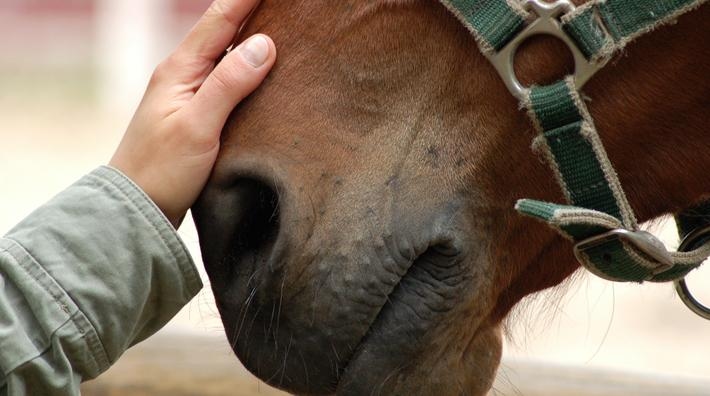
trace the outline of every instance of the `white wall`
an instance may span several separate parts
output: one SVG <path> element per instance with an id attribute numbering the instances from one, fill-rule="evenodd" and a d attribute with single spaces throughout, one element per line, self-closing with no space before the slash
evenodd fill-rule
<path id="1" fill-rule="evenodd" d="M 169 12 L 170 8 L 169 0 L 97 0 L 96 28 L 96 52 L 100 74 L 100 100 L 104 109 L 119 117 L 129 117 L 140 99 L 153 69 L 166 55 L 172 42 Z"/>

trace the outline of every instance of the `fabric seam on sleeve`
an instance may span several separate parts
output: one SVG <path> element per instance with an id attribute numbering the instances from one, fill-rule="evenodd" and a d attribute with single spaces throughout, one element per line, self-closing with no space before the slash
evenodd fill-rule
<path id="1" fill-rule="evenodd" d="M 62 323 L 55 324 L 52 333 L 47 336 L 51 337 L 70 320 L 79 331 L 81 339 L 89 349 L 92 360 L 94 373 L 87 373 L 91 376 L 96 376 L 107 369 L 110 365 L 108 357 L 95 329 L 89 320 L 76 304 L 71 297 L 51 275 L 37 261 L 20 243 L 10 238 L 1 238 L 11 246 L 0 248 L 0 252 L 8 254 L 14 258 L 18 268 L 25 274 L 27 278 L 36 283 L 47 296 L 48 300 L 55 302 L 65 318 Z M 32 265 L 38 273 L 34 275 L 27 265 Z M 31 360 L 35 357 L 28 357 L 24 363 Z M 44 351 L 37 351 L 40 355 Z M 45 345 L 45 351 L 49 346 Z"/>

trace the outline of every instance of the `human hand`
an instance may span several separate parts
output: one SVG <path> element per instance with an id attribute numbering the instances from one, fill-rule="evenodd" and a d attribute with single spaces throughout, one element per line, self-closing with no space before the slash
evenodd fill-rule
<path id="1" fill-rule="evenodd" d="M 231 111 L 261 83 L 275 62 L 276 50 L 271 38 L 260 34 L 254 35 L 232 50 L 217 64 L 218 59 L 232 42 L 242 23 L 259 0 L 216 0 L 175 51 L 155 69 L 143 99 L 109 165 L 121 171 L 146 192 L 176 228 L 205 185 L 216 159 L 219 148 L 221 131 Z"/>

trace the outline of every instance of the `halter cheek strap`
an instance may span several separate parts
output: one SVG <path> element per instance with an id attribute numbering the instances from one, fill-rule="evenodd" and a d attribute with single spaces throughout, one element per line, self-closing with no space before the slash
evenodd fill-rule
<path id="1" fill-rule="evenodd" d="M 575 243 L 575 253 L 578 260 L 589 270 L 599 276 L 612 281 L 672 281 L 683 277 L 701 264 L 710 253 L 710 245 L 706 244 L 691 252 L 668 252 L 661 242 L 652 235 L 639 229 L 636 219 L 595 128 L 571 77 L 549 86 L 530 88 L 528 98 L 524 102 L 540 134 L 534 141 L 534 146 L 548 161 L 553 169 L 570 205 L 562 205 L 531 200 L 520 200 L 516 206 L 518 211 L 546 222 Z"/>
<path id="2" fill-rule="evenodd" d="M 595 0 L 576 9 L 568 0 L 559 0 L 552 4 L 537 0 L 518 3 L 514 0 L 441 0 L 472 33 L 484 55 L 490 59 L 511 92 L 528 112 L 538 133 L 532 146 L 548 160 L 568 202 L 564 205 L 525 199 L 518 202 L 515 208 L 521 213 L 542 220 L 575 243 L 576 258 L 590 271 L 606 279 L 624 282 L 656 281 L 661 282 L 680 280 L 710 256 L 710 242 L 695 243 L 692 251 L 670 253 L 656 237 L 640 229 L 617 176 L 580 94 L 581 86 L 616 53 L 635 38 L 675 19 L 680 15 L 702 4 L 707 0 Z M 568 45 L 575 58 L 575 73 L 551 85 L 523 87 L 514 75 L 513 60 L 518 45 L 534 34 L 548 34 L 558 37 Z M 681 237 L 695 229 L 710 226 L 710 203 L 677 216 Z"/>

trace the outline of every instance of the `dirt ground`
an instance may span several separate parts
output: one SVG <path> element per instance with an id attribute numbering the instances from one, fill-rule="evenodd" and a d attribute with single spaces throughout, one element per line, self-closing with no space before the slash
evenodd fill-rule
<path id="1" fill-rule="evenodd" d="M 273 396 L 286 394 L 261 383 L 241 366 L 231 352 L 225 340 L 221 337 L 165 332 L 130 350 L 108 373 L 94 381 L 86 383 L 81 391 L 84 396 Z M 509 360 L 504 361 L 490 396 L 710 396 L 710 381 L 692 377 L 682 377 L 564 365 L 557 365 L 535 360 Z"/>
<path id="2" fill-rule="evenodd" d="M 186 396 L 190 395 L 211 396 L 271 396 L 287 395 L 264 384 L 247 372 L 230 351 L 226 342 L 221 338 L 169 333 L 155 337 L 131 350 L 106 374 L 95 381 L 84 384 L 82 394 L 86 396 Z"/>

